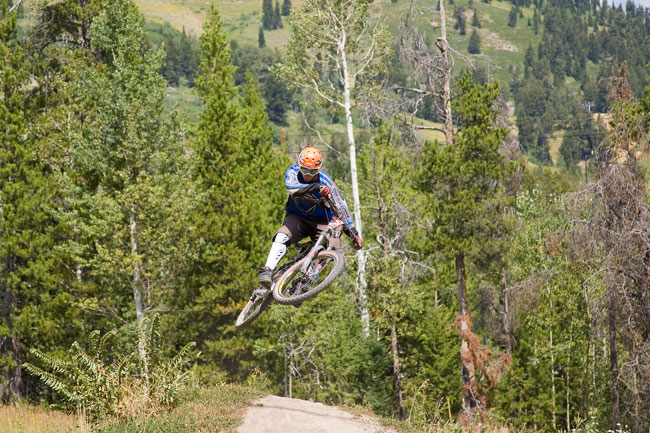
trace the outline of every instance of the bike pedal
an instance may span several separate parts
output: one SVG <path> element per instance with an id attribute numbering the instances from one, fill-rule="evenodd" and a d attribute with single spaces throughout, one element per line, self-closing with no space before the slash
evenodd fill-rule
<path id="1" fill-rule="evenodd" d="M 258 295 L 266 295 L 271 292 L 271 289 L 266 287 L 261 287 L 253 292 L 253 294 Z"/>

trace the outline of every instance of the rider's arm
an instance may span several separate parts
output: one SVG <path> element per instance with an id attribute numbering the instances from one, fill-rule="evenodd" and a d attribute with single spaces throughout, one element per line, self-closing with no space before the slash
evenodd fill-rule
<path id="1" fill-rule="evenodd" d="M 338 209 L 341 215 L 336 215 L 345 222 L 344 231 L 351 239 L 353 244 L 356 249 L 362 249 L 363 245 L 363 241 L 355 226 L 346 203 L 336 185 L 333 185 L 330 195 L 331 200 L 334 201 L 335 205 Z"/>
<path id="2" fill-rule="evenodd" d="M 338 210 L 332 209 L 336 216 L 345 222 L 347 230 L 352 230 L 354 227 L 354 222 L 352 218 L 347 205 L 342 195 L 340 190 L 331 178 L 327 173 L 321 172 L 321 183 L 329 187 L 330 191 L 329 196 Z"/>
<path id="3" fill-rule="evenodd" d="M 360 249 L 363 247 L 363 242 L 355 226 L 347 205 L 342 195 L 340 190 L 327 173 L 321 171 L 321 183 L 327 186 L 330 190 L 329 197 L 334 209 L 332 209 L 336 216 L 345 223 L 344 232 L 351 238 L 355 248 Z"/>
<path id="4" fill-rule="evenodd" d="M 319 191 L 319 183 L 312 183 L 308 184 L 300 181 L 298 176 L 299 170 L 297 165 L 289 167 L 285 174 L 285 185 L 290 195 L 295 196 L 305 196 L 303 195 L 318 193 Z"/>
<path id="5" fill-rule="evenodd" d="M 302 187 L 294 189 L 289 189 L 289 193 L 293 196 L 303 196 L 305 195 L 318 193 L 320 189 L 320 184 L 316 183 L 312 183 Z"/>

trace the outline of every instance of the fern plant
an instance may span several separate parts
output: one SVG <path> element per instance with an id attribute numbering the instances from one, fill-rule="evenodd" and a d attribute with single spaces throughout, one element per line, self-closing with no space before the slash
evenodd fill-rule
<path id="1" fill-rule="evenodd" d="M 117 332 L 111 331 L 101 336 L 99 331 L 92 331 L 89 346 L 86 350 L 77 342 L 73 343 L 70 350 L 70 361 L 52 358 L 35 349 L 29 350 L 40 366 L 29 363 L 24 363 L 24 368 L 30 373 L 40 378 L 42 382 L 62 396 L 64 408 L 71 410 L 82 407 L 93 420 L 108 415 L 123 417 L 132 417 L 147 413 L 168 409 L 174 406 L 183 387 L 192 376 L 191 352 L 196 343 L 187 343 L 172 359 L 166 359 L 162 356 L 159 318 L 156 314 L 152 319 L 144 319 L 139 329 L 139 340 L 144 350 L 140 350 L 137 346 L 111 360 L 106 351 L 107 344 Z"/>

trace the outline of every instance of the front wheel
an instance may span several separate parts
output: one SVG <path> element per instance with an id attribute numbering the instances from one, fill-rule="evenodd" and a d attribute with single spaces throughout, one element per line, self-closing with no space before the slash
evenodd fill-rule
<path id="1" fill-rule="evenodd" d="M 302 303 L 306 300 L 314 297 L 328 286 L 342 273 L 344 265 L 344 256 L 339 252 L 335 250 L 321 250 L 317 256 L 313 259 L 307 274 L 301 273 L 301 268 L 307 257 L 296 262 L 283 273 L 275 283 L 273 289 L 273 297 L 278 303 L 286 305 L 294 305 Z"/>
<path id="2" fill-rule="evenodd" d="M 254 291 L 249 300 L 239 315 L 236 321 L 236 328 L 240 330 L 246 328 L 251 323 L 265 310 L 270 306 L 273 301 L 273 296 L 271 296 L 269 289 L 260 288 L 260 289 Z"/>

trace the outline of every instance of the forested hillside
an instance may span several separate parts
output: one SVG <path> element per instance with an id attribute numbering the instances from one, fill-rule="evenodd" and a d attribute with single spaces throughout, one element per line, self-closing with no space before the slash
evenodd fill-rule
<path id="1" fill-rule="evenodd" d="M 625 10 L 590 1 L 502 1 L 454 0 L 433 5 L 420 1 L 319 0 L 268 2 L 255 11 L 224 4 L 200 12 L 201 31 L 161 22 L 151 3 L 126 0 L 66 0 L 33 4 L 0 0 L 0 114 L 5 125 L 0 143 L 0 396 L 3 402 L 56 403 L 71 410 L 82 406 L 94 421 L 106 415 L 137 418 L 173 408 L 187 382 L 208 386 L 225 382 L 259 384 L 275 393 L 333 404 L 363 405 L 379 414 L 403 419 L 418 432 L 451 424 L 489 423 L 520 431 L 647 431 L 650 427 L 650 213 L 646 168 L 650 135 L 650 10 L 627 3 Z M 285 211 L 284 172 L 307 144 L 322 149 L 325 167 L 342 189 L 366 244 L 358 253 L 344 239 L 345 275 L 320 295 L 296 308 L 275 304 L 243 332 L 235 329 L 235 319 L 250 295 Z"/>

